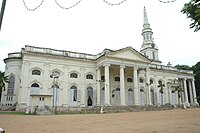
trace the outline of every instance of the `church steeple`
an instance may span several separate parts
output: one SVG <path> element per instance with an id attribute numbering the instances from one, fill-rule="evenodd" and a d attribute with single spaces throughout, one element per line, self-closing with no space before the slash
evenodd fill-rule
<path id="1" fill-rule="evenodd" d="M 153 43 L 153 38 L 152 37 L 153 33 L 149 23 L 148 20 L 146 9 L 144 6 L 144 21 L 142 33 L 143 39 L 143 45 L 149 45 Z"/>
<path id="2" fill-rule="evenodd" d="M 155 44 L 154 45 L 152 34 L 153 36 L 153 32 L 150 26 L 147 15 L 146 9 L 144 6 L 144 21 L 142 33 L 143 39 L 143 43 L 140 51 L 143 55 L 147 56 L 151 61 L 152 59 L 152 63 L 157 64 L 161 64 L 160 60 L 159 62 L 158 54 L 158 50 Z"/>

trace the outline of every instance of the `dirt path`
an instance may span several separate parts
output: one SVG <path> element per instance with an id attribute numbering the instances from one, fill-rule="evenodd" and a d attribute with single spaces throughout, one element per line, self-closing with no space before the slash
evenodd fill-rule
<path id="1" fill-rule="evenodd" d="M 0 114 L 0 127 L 6 130 L 6 133 L 158 133 L 156 132 L 165 133 L 200 133 L 200 108 L 194 108 L 192 109 L 179 109 L 163 111 L 136 112 L 126 113 L 104 114 L 97 114 L 75 115 L 51 115 L 45 116 L 23 115 L 6 115 Z"/>

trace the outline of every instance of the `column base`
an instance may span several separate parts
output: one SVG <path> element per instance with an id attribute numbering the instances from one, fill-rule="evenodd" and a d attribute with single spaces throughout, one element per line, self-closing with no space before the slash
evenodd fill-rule
<path id="1" fill-rule="evenodd" d="M 191 106 L 195 107 L 199 107 L 199 103 L 197 102 L 193 103 L 191 103 Z"/>
<path id="2" fill-rule="evenodd" d="M 122 102 L 120 106 L 127 106 L 125 102 Z"/>
<path id="3" fill-rule="evenodd" d="M 106 102 L 104 106 L 111 106 L 111 104 L 107 103 Z"/>
<path id="4" fill-rule="evenodd" d="M 191 106 L 190 103 L 185 103 L 185 106 L 188 108 Z"/>
<path id="5" fill-rule="evenodd" d="M 194 104 L 199 107 L 199 103 L 197 102 Z"/>
<path id="6" fill-rule="evenodd" d="M 139 101 L 138 103 L 134 103 L 134 105 L 139 106 L 140 105 Z"/>

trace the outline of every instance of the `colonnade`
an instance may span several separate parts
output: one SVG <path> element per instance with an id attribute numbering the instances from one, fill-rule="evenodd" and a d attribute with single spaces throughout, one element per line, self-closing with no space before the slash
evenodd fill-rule
<path id="1" fill-rule="evenodd" d="M 161 100 L 159 89 L 157 85 L 158 85 L 158 83 L 157 79 L 155 79 L 154 88 L 154 94 L 156 93 L 155 97 L 153 99 L 157 98 L 156 99 L 156 104 L 152 99 L 151 89 L 152 85 L 150 83 L 150 69 L 147 67 L 143 67 L 133 66 L 135 67 L 131 67 L 132 71 L 133 87 L 133 91 L 134 105 L 139 105 L 141 104 L 140 93 L 140 89 L 138 76 L 140 70 L 145 70 L 145 75 L 144 73 L 145 78 L 144 83 L 144 87 L 146 95 L 146 104 L 151 106 L 153 102 L 157 105 L 161 105 Z M 106 106 L 110 106 L 111 104 L 111 95 L 110 68 L 111 64 L 104 64 L 103 66 L 104 72 L 102 74 L 100 68 L 97 68 L 97 81 L 100 81 L 100 82 L 97 82 L 97 106 L 101 106 L 101 84 L 101 75 L 104 75 L 105 78 L 103 86 L 105 91 L 104 96 L 104 105 Z M 193 105 L 197 105 L 196 92 L 194 81 L 194 79 L 179 78 L 180 85 L 183 89 L 182 96 L 183 101 L 186 105 L 187 106 Z M 126 66 L 124 65 L 119 65 L 119 70 L 120 84 L 120 101 L 119 105 L 124 106 L 128 105 L 127 104 L 126 99 L 126 87 L 127 87 L 125 83 L 125 70 Z M 170 88 L 168 91 L 169 86 L 165 85 L 164 90 L 165 95 L 163 100 L 166 101 L 162 103 L 162 104 L 171 103 L 172 105 L 172 91 Z M 165 84 L 167 79 L 165 79 L 164 82 Z"/>
<path id="2" fill-rule="evenodd" d="M 179 79 L 181 88 L 183 88 L 182 94 L 182 98 L 183 102 L 187 105 L 185 106 L 196 105 L 199 103 L 197 103 L 196 94 L 195 84 L 194 79 L 181 78 L 183 79 Z"/>
<path id="3" fill-rule="evenodd" d="M 106 64 L 102 66 L 104 67 L 104 73 L 102 75 L 106 76 L 105 77 L 104 85 L 105 91 L 105 104 L 106 106 L 110 106 L 111 104 L 110 94 L 111 90 L 110 83 L 110 64 Z M 125 70 L 126 66 L 125 65 L 121 65 L 119 66 L 120 80 L 120 104 L 121 106 L 125 106 L 127 105 L 126 100 L 126 96 L 125 76 Z M 133 82 L 133 87 L 134 101 L 134 105 L 140 105 L 139 99 L 139 95 L 140 93 L 139 88 L 138 73 L 139 67 L 132 67 L 133 77 L 132 76 Z M 101 105 L 100 101 L 101 95 L 100 97 L 101 91 L 101 74 L 100 68 L 97 68 L 97 81 L 100 81 L 100 82 L 97 82 L 97 106 L 99 106 Z M 140 68 L 146 70 L 146 83 L 148 88 L 146 89 L 148 90 L 147 95 L 148 95 L 147 98 L 148 103 L 151 104 L 150 92 L 149 79 L 149 68 Z"/>

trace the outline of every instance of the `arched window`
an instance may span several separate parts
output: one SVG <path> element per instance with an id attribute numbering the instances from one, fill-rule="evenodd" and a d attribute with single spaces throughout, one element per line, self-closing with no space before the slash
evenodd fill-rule
<path id="1" fill-rule="evenodd" d="M 11 95 L 14 94 L 14 89 L 15 81 L 15 77 L 14 76 L 10 76 L 9 79 L 8 87 L 7 94 L 7 95 Z"/>
<path id="2" fill-rule="evenodd" d="M 150 85 L 153 84 L 153 79 L 150 79 Z"/>
<path id="3" fill-rule="evenodd" d="M 78 78 L 78 75 L 75 73 L 71 73 L 70 76 L 70 78 Z"/>
<path id="4" fill-rule="evenodd" d="M 120 81 L 120 77 L 115 77 L 115 81 Z"/>
<path id="5" fill-rule="evenodd" d="M 54 84 L 54 86 L 53 84 L 51 88 L 54 88 L 59 89 L 59 86 L 56 84 Z"/>
<path id="6" fill-rule="evenodd" d="M 144 90 L 142 89 L 140 89 L 140 92 L 144 92 Z"/>
<path id="7" fill-rule="evenodd" d="M 87 76 L 86 74 L 86 79 L 93 79 L 93 75 L 89 74 Z"/>
<path id="8" fill-rule="evenodd" d="M 141 87 L 140 92 L 140 105 L 144 106 L 145 104 L 145 100 L 144 89 L 145 88 Z"/>
<path id="9" fill-rule="evenodd" d="M 30 86 L 33 87 L 38 87 L 40 86 L 36 83 L 34 83 Z"/>
<path id="10" fill-rule="evenodd" d="M 129 88 L 128 90 L 129 92 L 133 92 L 133 89 Z"/>
<path id="11" fill-rule="evenodd" d="M 103 76 L 105 75 L 101 76 L 101 80 L 105 80 L 105 76 Z"/>
<path id="12" fill-rule="evenodd" d="M 116 91 L 120 91 L 120 88 L 116 88 Z"/>
<path id="13" fill-rule="evenodd" d="M 141 77 L 139 80 L 140 83 L 143 83 L 144 81 Z"/>
<path id="14" fill-rule="evenodd" d="M 32 70 L 32 75 L 41 75 L 41 71 L 39 70 Z"/>
<path id="15" fill-rule="evenodd" d="M 155 99 L 153 87 L 150 91 L 151 93 L 150 92 L 151 97 L 150 95 L 151 98 L 151 101 L 154 106 L 155 104 Z"/>
<path id="16" fill-rule="evenodd" d="M 162 84 L 162 81 L 160 80 L 159 79 L 158 84 Z"/>
<path id="17" fill-rule="evenodd" d="M 74 84 L 73 87 L 72 85 L 70 89 L 73 89 L 73 101 L 77 101 L 77 88 Z"/>
<path id="18" fill-rule="evenodd" d="M 133 82 L 132 78 L 127 78 L 127 82 Z"/>

